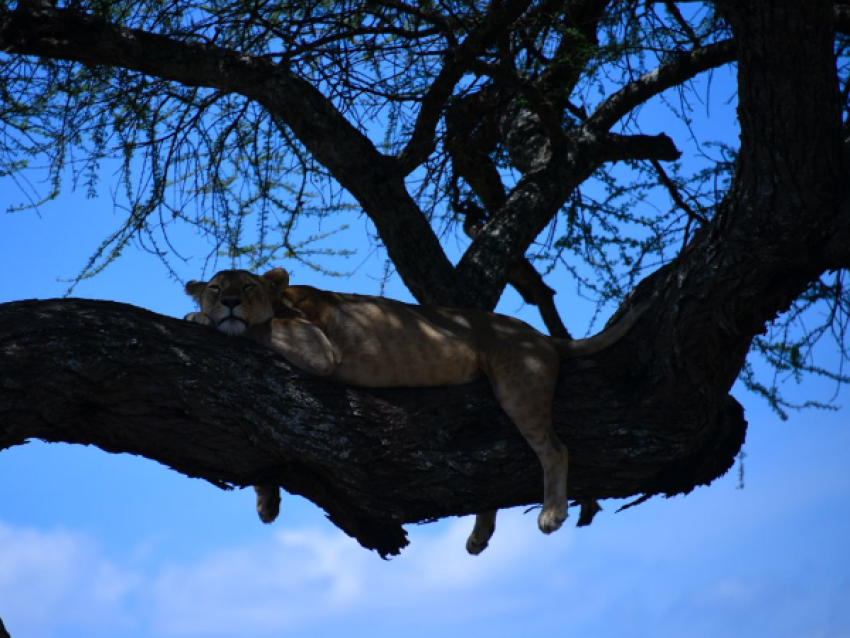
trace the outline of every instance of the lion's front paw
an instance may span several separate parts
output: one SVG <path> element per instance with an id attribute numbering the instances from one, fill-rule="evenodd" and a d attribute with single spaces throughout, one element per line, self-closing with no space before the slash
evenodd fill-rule
<path id="1" fill-rule="evenodd" d="M 540 514 L 538 520 L 538 524 L 541 531 L 547 535 L 559 529 L 567 517 L 567 509 L 565 504 L 564 506 L 545 507 Z"/>
<path id="2" fill-rule="evenodd" d="M 202 312 L 192 312 L 187 314 L 184 318 L 184 320 L 197 323 L 204 325 L 210 326 L 214 325 L 214 322 L 209 316 Z"/>

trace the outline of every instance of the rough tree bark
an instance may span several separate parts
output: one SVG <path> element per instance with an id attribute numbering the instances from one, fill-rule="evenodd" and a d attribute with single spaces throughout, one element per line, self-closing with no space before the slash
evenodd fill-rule
<path id="1" fill-rule="evenodd" d="M 261 347 L 127 306 L 85 300 L 7 303 L 0 311 L 0 450 L 30 438 L 93 444 L 109 451 L 140 454 L 223 486 L 273 481 L 320 504 L 337 525 L 383 555 L 395 553 L 405 544 L 402 524 L 539 501 L 541 485 L 538 463 L 496 405 L 485 382 L 454 388 L 365 392 L 310 379 Z M 718 214 L 675 260 L 640 283 L 630 303 L 649 300 L 649 308 L 628 338 L 604 354 L 564 365 L 555 407 L 557 429 L 572 451 L 570 496 L 581 499 L 682 493 L 712 481 L 730 466 L 745 436 L 742 408 L 728 395 L 754 335 L 828 268 L 848 265 L 848 216 L 841 204 L 841 137 L 830 3 L 789 0 L 720 2 L 733 28 L 734 40 L 689 60 L 706 68 L 737 54 L 742 141 L 735 181 Z M 613 157 L 608 127 L 681 69 L 673 66 L 605 102 L 568 140 L 553 140 L 550 154 L 528 172 L 455 270 L 428 247 L 434 233 L 401 227 L 416 216 L 403 186 L 404 169 L 395 159 L 380 156 L 317 101 L 309 123 L 292 98 L 319 99 L 283 69 L 262 69 L 260 62 L 221 55 L 215 68 L 219 78 L 247 83 L 241 90 L 285 116 L 289 125 L 329 129 L 305 132 L 317 157 L 354 190 L 365 187 L 362 204 L 373 219 L 388 202 L 400 201 L 376 223 L 408 286 L 423 300 L 467 299 L 471 291 L 483 291 L 468 303 L 488 306 L 503 284 L 509 268 L 560 206 L 566 193 L 594 166 Z M 117 50 L 137 56 L 139 71 L 149 63 L 171 69 L 186 62 L 186 55 L 217 54 L 193 45 L 171 50 L 179 58 L 148 59 L 174 44 L 159 41 L 155 52 L 137 45 L 144 36 L 96 26 L 100 48 L 81 45 L 77 31 L 62 31 L 65 16 L 47 7 L 34 25 L 28 14 L 0 19 L 0 42 L 7 50 L 102 63 Z M 411 241 L 425 252 L 416 266 L 403 249 Z M 177 69 L 183 75 L 205 71 L 201 63 Z M 322 145 L 340 132 L 339 149 Z"/>
<path id="2" fill-rule="evenodd" d="M 0 308 L 0 450 L 30 439 L 95 445 L 107 451 L 131 453 L 154 459 L 187 475 L 204 478 L 221 487 L 274 482 L 319 504 L 337 526 L 383 555 L 396 553 L 407 543 L 401 525 L 500 507 L 540 502 L 543 478 L 533 453 L 498 406 L 486 381 L 451 388 L 365 391 L 310 378 L 267 349 L 245 340 L 227 338 L 214 330 L 118 303 L 82 300 L 16 301 Z M 634 360 L 634 339 L 628 337 L 603 356 L 569 362 L 563 368 L 554 410 L 559 431 L 572 453 L 570 494 L 574 498 L 626 497 L 646 493 L 678 494 L 711 481 L 729 468 L 743 441 L 745 426 L 740 406 L 730 397 L 707 418 L 696 406 L 688 413 L 668 409 L 664 401 L 648 402 L 644 371 Z"/>

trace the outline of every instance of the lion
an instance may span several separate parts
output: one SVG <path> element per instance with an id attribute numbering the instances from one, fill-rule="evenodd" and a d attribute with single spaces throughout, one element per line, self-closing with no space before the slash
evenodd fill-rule
<path id="1" fill-rule="evenodd" d="M 429 387 L 462 384 L 487 376 L 498 402 L 536 454 L 543 468 L 543 504 L 537 521 L 541 531 L 548 534 L 560 528 L 567 516 L 568 451 L 555 433 L 552 422 L 552 404 L 561 360 L 594 354 L 618 342 L 632 327 L 642 311 L 633 309 L 616 324 L 592 338 L 575 340 L 549 338 L 521 320 L 482 310 L 413 305 L 382 297 L 331 292 L 304 285 L 290 287 L 288 273 L 279 267 L 259 276 L 244 270 L 224 270 L 214 275 L 209 282 L 189 281 L 185 290 L 198 304 L 201 311 L 190 313 L 184 319 L 213 327 L 228 335 L 246 337 L 269 347 L 306 372 L 339 383 L 368 388 Z M 486 548 L 495 528 L 496 510 L 479 513 L 466 547 L 470 554 L 478 554 Z M 278 485 L 255 485 L 259 517 L 268 524 L 278 516 L 280 501 Z M 594 500 L 583 504 L 579 525 L 599 509 Z"/>

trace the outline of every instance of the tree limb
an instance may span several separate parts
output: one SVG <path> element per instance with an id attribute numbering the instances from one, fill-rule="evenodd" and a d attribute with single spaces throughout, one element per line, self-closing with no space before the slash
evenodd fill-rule
<path id="1" fill-rule="evenodd" d="M 275 483 L 320 505 L 334 524 L 382 555 L 396 554 L 407 542 L 401 525 L 477 511 L 539 502 L 542 492 L 540 465 L 516 429 L 499 408 L 486 381 L 446 388 L 364 391 L 307 377 L 273 352 L 247 340 L 229 338 L 211 329 L 113 302 L 78 300 L 23 301 L 0 305 L 0 450 L 30 439 L 95 445 L 107 451 L 144 455 L 191 477 L 201 477 L 221 487 Z M 629 337 L 601 356 L 564 364 L 554 407 L 557 430 L 571 450 L 570 495 L 577 499 L 624 497 L 650 493 L 676 494 L 710 482 L 730 467 L 743 440 L 745 425 L 739 405 L 729 398 L 714 402 L 714 411 L 680 401 L 652 400 L 641 365 L 635 360 L 635 340 Z"/>
<path id="2" fill-rule="evenodd" d="M 681 157 L 681 153 L 676 147 L 671 138 L 663 134 L 653 136 L 647 135 L 625 135 L 609 134 L 601 141 L 602 147 L 600 151 L 602 162 L 630 160 L 675 161 Z"/>
<path id="3" fill-rule="evenodd" d="M 525 254 L 533 241 L 558 212 L 571 193 L 593 173 L 604 162 L 608 136 L 588 134 L 583 128 L 568 135 L 568 144 L 552 149 L 548 156 L 536 161 L 514 187 L 501 207 L 473 241 L 461 259 L 456 269 L 459 286 L 473 297 L 477 306 L 487 308 L 494 307 L 507 280 L 508 269 L 520 257 Z"/>
<path id="4" fill-rule="evenodd" d="M 523 256 L 512 265 L 508 272 L 508 283 L 515 288 L 525 303 L 537 307 L 549 335 L 561 339 L 572 339 L 561 318 L 554 301 L 555 290 L 546 284 L 542 276 L 527 258 Z M 465 216 L 463 224 L 464 231 L 472 240 L 476 237 L 486 223 L 487 217 L 486 212 L 472 202 L 463 202 L 461 209 Z"/>
<path id="5" fill-rule="evenodd" d="M 735 61 L 735 43 L 731 40 L 725 40 L 678 55 L 673 59 L 628 84 L 605 100 L 597 107 L 584 124 L 587 129 L 599 132 L 607 130 L 633 109 L 658 94 L 689 79 L 702 72 Z"/>

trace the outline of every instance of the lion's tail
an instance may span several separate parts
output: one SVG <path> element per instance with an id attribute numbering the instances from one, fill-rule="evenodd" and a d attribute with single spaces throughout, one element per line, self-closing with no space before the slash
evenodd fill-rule
<path id="1" fill-rule="evenodd" d="M 562 360 L 592 355 L 613 345 L 621 339 L 628 333 L 645 310 L 647 305 L 641 304 L 632 308 L 616 323 L 591 338 L 571 340 L 565 339 L 552 339 Z"/>

